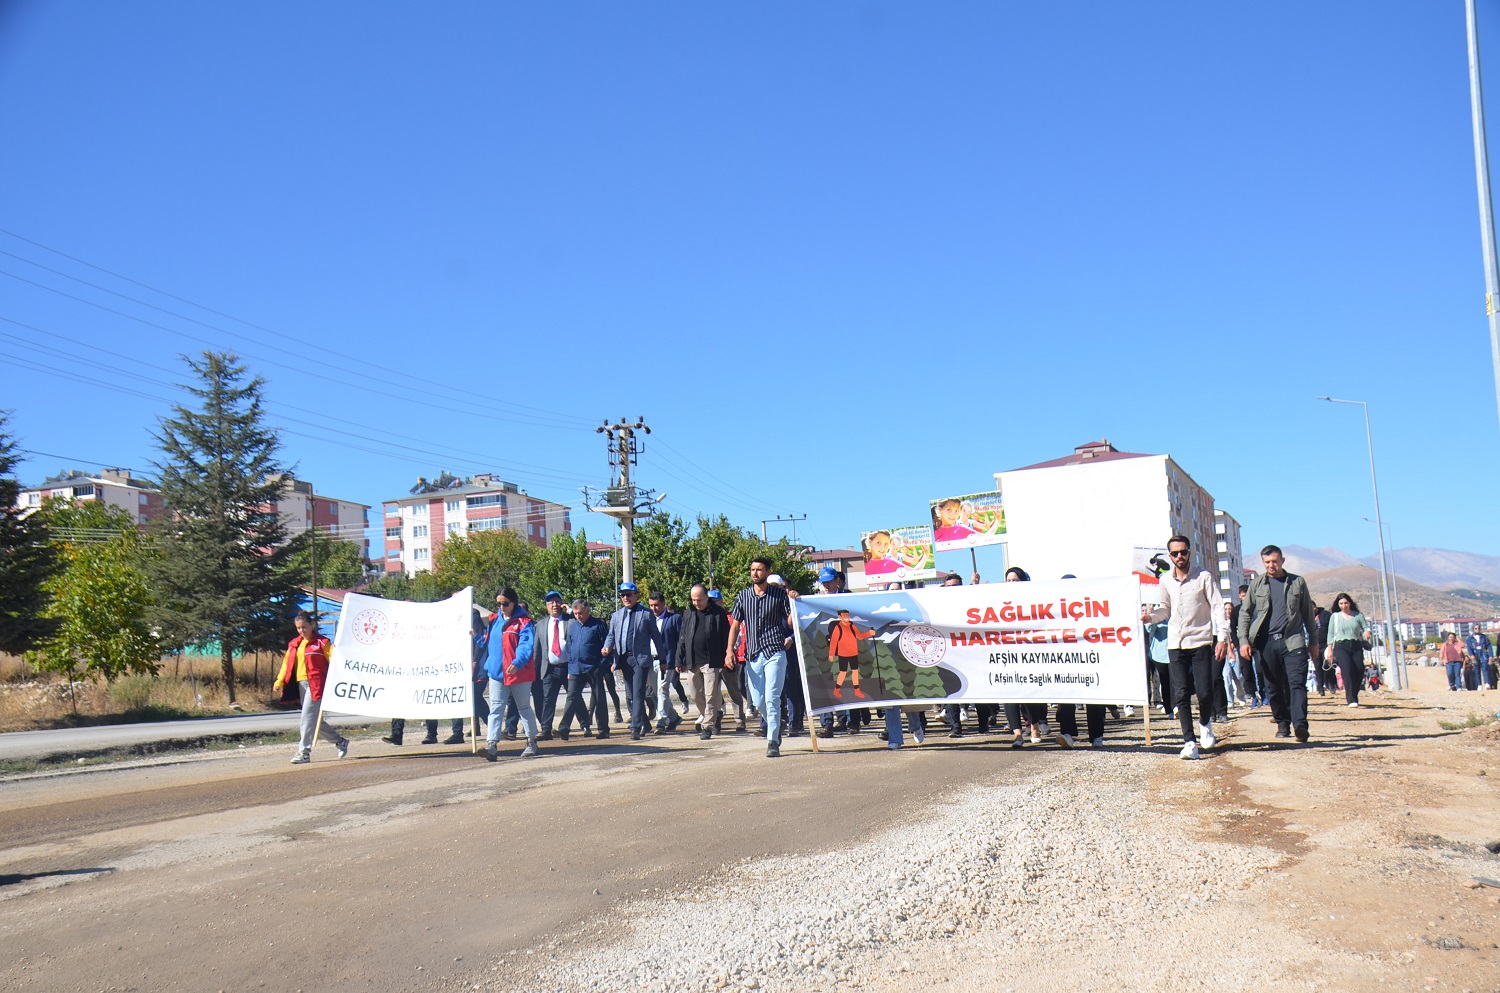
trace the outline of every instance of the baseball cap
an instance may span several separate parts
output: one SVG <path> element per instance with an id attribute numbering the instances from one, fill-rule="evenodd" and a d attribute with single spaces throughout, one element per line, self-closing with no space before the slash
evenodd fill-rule
<path id="1" fill-rule="evenodd" d="M 778 574 L 772 574 L 767 578 L 767 582 L 773 585 L 784 586 L 784 579 Z"/>
<path id="2" fill-rule="evenodd" d="M 637 585 L 633 582 L 624 582 L 619 585 L 618 592 L 622 593 L 627 592 L 638 592 Z"/>
<path id="3" fill-rule="evenodd" d="M 826 566 L 819 571 L 817 578 L 820 583 L 829 583 L 837 577 L 837 572 L 832 567 Z"/>
<path id="4" fill-rule="evenodd" d="M 708 598 L 716 600 L 722 600 L 722 595 L 721 591 L 714 589 L 707 592 Z"/>
<path id="5" fill-rule="evenodd" d="M 560 601 L 564 600 L 559 591 L 552 590 L 547 592 L 544 598 L 544 601 L 556 600 Z"/>

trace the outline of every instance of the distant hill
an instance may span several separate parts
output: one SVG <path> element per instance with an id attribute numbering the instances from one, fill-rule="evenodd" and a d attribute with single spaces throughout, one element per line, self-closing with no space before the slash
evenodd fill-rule
<path id="1" fill-rule="evenodd" d="M 1409 583 L 1430 587 L 1435 591 L 1459 589 L 1471 593 L 1500 593 L 1500 556 L 1489 556 L 1466 552 L 1412 546 L 1389 553 L 1391 567 L 1401 585 Z M 1379 553 L 1358 559 L 1336 548 L 1328 547 L 1311 549 L 1290 544 L 1284 547 L 1288 570 L 1307 576 L 1358 563 L 1379 570 Z M 1254 568 L 1259 564 L 1247 556 L 1247 566 Z"/>
<path id="2" fill-rule="evenodd" d="M 1345 566 L 1358 564 L 1359 560 L 1336 548 L 1326 546 L 1318 549 L 1309 549 L 1301 546 L 1289 545 L 1283 547 L 1287 570 L 1303 576 L 1335 569 Z M 1246 565 L 1259 571 L 1260 566 L 1258 556 L 1246 555 Z"/>
<path id="3" fill-rule="evenodd" d="M 1499 613 L 1500 595 L 1485 593 L 1481 600 L 1471 596 L 1459 596 L 1398 577 L 1395 594 L 1398 602 L 1397 617 L 1435 620 L 1451 617 L 1490 617 Z M 1330 609 L 1334 595 L 1343 592 L 1354 598 L 1362 612 L 1369 618 L 1384 618 L 1378 570 L 1361 564 L 1354 564 L 1304 575 L 1317 603 Z"/>

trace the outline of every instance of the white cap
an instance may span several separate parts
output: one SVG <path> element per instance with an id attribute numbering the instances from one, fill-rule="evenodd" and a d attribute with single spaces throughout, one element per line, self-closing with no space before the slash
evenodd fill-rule
<path id="1" fill-rule="evenodd" d="M 768 584 L 783 586 L 785 585 L 783 578 L 778 574 L 771 574 L 767 579 Z"/>

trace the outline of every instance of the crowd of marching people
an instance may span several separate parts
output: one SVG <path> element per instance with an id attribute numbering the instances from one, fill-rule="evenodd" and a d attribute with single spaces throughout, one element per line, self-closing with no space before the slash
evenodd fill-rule
<path id="1" fill-rule="evenodd" d="M 792 602 L 798 595 L 771 572 L 771 562 L 758 558 L 751 563 L 751 583 L 726 605 L 722 592 L 695 583 L 681 612 L 673 609 L 660 590 L 651 590 L 644 605 L 633 581 L 618 585 L 619 605 L 606 622 L 594 616 L 587 600 L 548 591 L 543 614 L 534 617 L 510 587 L 496 592 L 494 613 L 475 607 L 471 626 L 474 718 L 485 727 L 484 758 L 497 761 L 502 742 L 524 742 L 519 757 L 537 756 L 542 742 L 580 736 L 608 740 L 622 724 L 632 740 L 677 733 L 690 715 L 701 740 L 724 734 L 727 717 L 734 732 L 765 737 L 767 758 L 779 757 L 782 737 L 808 734 L 807 706 L 799 676 Z M 1371 641 L 1370 627 L 1349 594 L 1339 593 L 1330 612 L 1316 606 L 1304 579 L 1286 571 L 1280 548 L 1267 545 L 1260 554 L 1265 571 L 1239 589 L 1239 603 L 1225 602 L 1207 570 L 1192 570 L 1190 540 L 1178 534 L 1169 540 L 1156 603 L 1143 606 L 1141 616 L 1147 650 L 1148 705 L 1177 720 L 1182 738 L 1181 758 L 1195 760 L 1218 744 L 1214 726 L 1228 721 L 1230 708 L 1269 708 L 1278 737 L 1309 741 L 1308 692 L 1342 688 L 1348 707 L 1358 707 L 1361 690 L 1379 687 L 1379 674 L 1365 670 L 1364 651 Z M 1068 749 L 1080 742 L 1076 705 L 1031 703 L 881 706 L 884 728 L 876 732 L 891 750 L 903 747 L 907 733 L 922 743 L 932 719 L 946 724 L 949 737 L 999 732 L 1014 749 L 1049 741 Z M 329 645 L 307 615 L 300 615 L 276 685 L 299 686 L 303 717 L 295 764 L 307 763 L 315 732 L 333 743 L 341 759 L 350 743 L 317 716 Z M 860 701 L 859 632 L 842 613 L 828 635 L 829 664 L 837 666 L 835 698 Z M 859 734 L 873 723 L 872 707 L 853 706 L 821 715 L 818 737 Z M 1085 704 L 1086 741 L 1103 747 L 1107 711 L 1120 718 L 1120 706 Z M 846 593 L 845 575 L 827 566 L 817 576 L 823 594 Z M 396 719 L 383 741 L 403 745 L 405 721 Z M 463 721 L 454 720 L 446 744 L 464 742 Z M 425 744 L 437 744 L 439 721 L 427 720 Z M 1025 569 L 1010 567 L 1006 582 L 1029 582 Z M 950 574 L 942 585 L 963 585 L 960 576 Z"/>

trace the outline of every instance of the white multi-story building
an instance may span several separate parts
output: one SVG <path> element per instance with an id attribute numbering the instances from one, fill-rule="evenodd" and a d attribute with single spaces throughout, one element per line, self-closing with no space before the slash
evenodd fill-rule
<path id="1" fill-rule="evenodd" d="M 519 532 L 535 545 L 546 548 L 552 535 L 571 531 L 569 507 L 525 494 L 517 485 L 485 473 L 463 480 L 445 473 L 435 481 L 420 479 L 412 495 L 384 501 L 385 571 L 412 574 L 432 570 L 433 561 L 448 536 L 502 528 Z"/>
<path id="2" fill-rule="evenodd" d="M 1241 530 L 1239 522 L 1226 512 L 1215 508 L 1214 513 L 1214 524 L 1217 573 L 1218 583 L 1223 596 L 1232 601 L 1236 600 L 1238 587 L 1243 583 L 1244 568 L 1241 541 Z"/>
<path id="3" fill-rule="evenodd" d="M 37 486 L 22 489 L 18 495 L 17 504 L 25 514 L 36 509 L 49 499 L 62 498 L 75 502 L 100 502 L 125 511 L 138 525 L 147 524 L 164 515 L 164 504 L 155 482 L 135 476 L 129 468 L 104 468 L 96 475 L 75 471 L 70 471 L 48 479 Z"/>
<path id="4" fill-rule="evenodd" d="M 1213 497 L 1168 456 L 1123 452 L 1103 440 L 1078 446 L 1070 456 L 993 474 L 1003 497 L 1007 526 L 1009 564 L 1025 569 L 1035 579 L 1055 579 L 1067 574 L 1084 577 L 1124 576 L 1136 568 L 1137 549 L 1164 549 L 1170 536 L 1180 533 L 1192 539 L 1194 568 L 1217 572 Z"/>

